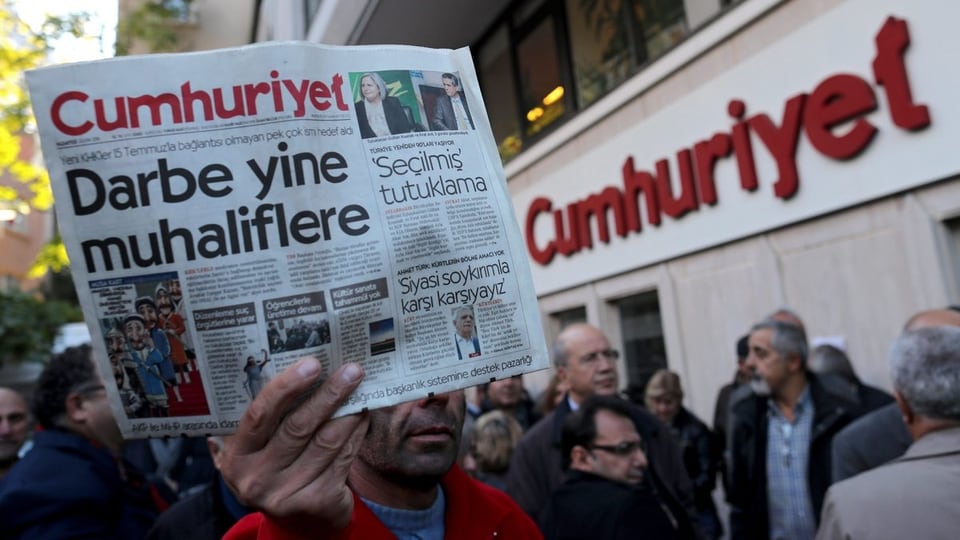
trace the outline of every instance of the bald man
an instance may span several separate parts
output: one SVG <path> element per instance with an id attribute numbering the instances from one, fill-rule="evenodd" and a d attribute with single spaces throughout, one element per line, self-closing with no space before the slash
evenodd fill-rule
<path id="1" fill-rule="evenodd" d="M 18 392 L 8 388 L 0 387 L 0 478 L 4 477 L 9 470 L 18 459 L 18 452 L 26 439 L 31 427 L 31 419 L 26 401 Z"/>
<path id="2" fill-rule="evenodd" d="M 607 338 L 601 330 L 589 324 L 579 323 L 566 327 L 558 337 L 553 348 L 553 358 L 559 378 L 570 386 L 565 398 L 556 409 L 537 423 L 524 435 L 513 454 L 507 476 L 506 492 L 536 521 L 553 492 L 563 484 L 565 475 L 561 447 L 562 426 L 567 416 L 592 395 L 618 396 L 619 385 L 617 364 L 620 352 L 612 348 Z M 630 404 L 631 416 L 637 431 L 646 443 L 651 481 L 658 486 L 661 495 L 674 501 L 686 510 L 692 522 L 696 521 L 692 484 L 684 467 L 680 450 L 669 429 L 646 410 Z"/>
<path id="3" fill-rule="evenodd" d="M 850 424 L 834 437 L 832 449 L 832 482 L 837 482 L 887 463 L 902 455 L 913 442 L 897 403 L 895 402 L 867 414 Z M 960 311 L 953 309 L 934 309 L 920 312 L 911 317 L 904 326 L 904 331 L 914 330 L 919 328 L 939 326 L 960 326 Z"/>

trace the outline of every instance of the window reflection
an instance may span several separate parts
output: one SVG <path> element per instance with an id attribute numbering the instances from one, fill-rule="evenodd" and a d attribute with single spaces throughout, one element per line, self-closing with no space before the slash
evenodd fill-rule
<path id="1" fill-rule="evenodd" d="M 522 98 L 521 109 L 525 122 L 523 133 L 527 137 L 533 137 L 562 116 L 565 111 L 565 101 L 562 97 L 562 84 L 554 20 L 548 17 L 535 26 L 517 45 L 517 58 L 520 88 Z M 554 100 L 547 97 L 560 86 L 561 98 Z"/>
<path id="2" fill-rule="evenodd" d="M 631 37 L 628 30 L 627 3 L 622 0 L 566 0 L 568 30 L 570 35 L 571 56 L 577 89 L 577 104 L 580 109 L 592 103 L 623 82 L 631 73 Z"/>
<path id="3" fill-rule="evenodd" d="M 508 32 L 506 26 L 501 26 L 482 50 L 478 57 L 479 74 L 483 85 L 483 92 L 488 114 L 501 159 L 506 162 L 520 152 L 522 145 L 515 89 L 513 83 L 513 66 L 510 52 Z"/>
<path id="4" fill-rule="evenodd" d="M 649 63 L 664 54 L 687 36 L 691 30 L 683 0 L 530 0 L 517 3 L 514 9 L 502 18 L 498 29 L 490 34 L 478 48 L 478 64 L 489 114 L 502 159 L 507 161 L 519 153 L 530 140 L 534 140 L 559 124 L 558 120 L 587 107 L 623 83 Z M 714 8 L 707 7 L 696 14 L 699 21 L 711 18 L 709 11 L 723 9 L 735 2 L 719 0 Z"/>
<path id="5" fill-rule="evenodd" d="M 647 59 L 654 59 L 662 55 L 686 36 L 688 32 L 683 4 L 683 0 L 633 0 L 634 21 L 641 30 L 640 36 L 645 45 L 646 57 L 639 60 L 642 65 Z"/>

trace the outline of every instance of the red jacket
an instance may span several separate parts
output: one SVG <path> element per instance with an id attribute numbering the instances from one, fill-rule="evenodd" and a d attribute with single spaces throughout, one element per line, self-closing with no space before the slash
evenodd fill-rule
<path id="1" fill-rule="evenodd" d="M 543 539 L 540 531 L 529 517 L 504 493 L 470 478 L 455 465 L 441 481 L 446 499 L 445 522 L 445 537 L 463 540 L 514 539 Z M 304 540 L 312 538 L 308 532 L 284 530 L 261 513 L 248 514 L 225 535 L 223 540 Z M 331 540 L 386 540 L 397 538 L 378 519 L 368 507 L 354 493 L 354 509 L 349 526 Z"/>

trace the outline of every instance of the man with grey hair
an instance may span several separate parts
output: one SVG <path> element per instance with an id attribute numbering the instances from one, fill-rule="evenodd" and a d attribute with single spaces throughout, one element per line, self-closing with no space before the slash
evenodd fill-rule
<path id="1" fill-rule="evenodd" d="M 554 347 L 554 362 L 560 379 L 569 384 L 569 391 L 558 407 L 532 427 L 523 437 L 514 452 L 507 475 L 506 491 L 528 515 L 537 521 L 553 492 L 563 484 L 565 477 L 561 447 L 562 432 L 565 419 L 592 395 L 616 396 L 619 391 L 617 363 L 619 352 L 612 348 L 607 338 L 599 328 L 585 323 L 578 323 L 566 327 L 557 338 Z M 650 413 L 634 405 L 629 405 L 632 419 L 638 433 L 647 444 L 648 474 L 657 477 L 667 493 L 665 495 L 677 500 L 686 511 L 692 522 L 696 524 L 697 514 L 694 504 L 692 484 L 683 464 L 681 452 L 669 429 Z"/>
<path id="2" fill-rule="evenodd" d="M 890 364 L 897 403 L 914 442 L 903 456 L 886 465 L 833 485 L 827 494 L 818 539 L 868 538 L 873 539 L 896 538 L 953 539 L 960 528 L 960 505 L 957 498 L 957 487 L 960 483 L 960 327 L 937 326 L 905 331 L 895 342 L 890 354 Z"/>
<path id="3" fill-rule="evenodd" d="M 455 329 L 455 333 L 454 337 L 458 355 L 458 359 L 462 360 L 465 358 L 475 358 L 481 355 L 480 343 L 475 330 L 475 320 L 474 311 L 472 306 L 460 306 L 454 310 L 454 315 L 453 322 Z"/>
<path id="4" fill-rule="evenodd" d="M 830 446 L 833 435 L 855 416 L 858 406 L 849 389 L 832 379 L 818 377 L 807 369 L 808 347 L 803 329 L 794 324 L 769 318 L 751 328 L 747 361 L 753 373 L 750 386 L 753 392 L 732 403 L 727 457 L 730 482 L 728 497 L 731 507 L 730 522 L 732 538 L 759 538 L 810 539 L 814 537 L 823 497 L 830 483 Z"/>

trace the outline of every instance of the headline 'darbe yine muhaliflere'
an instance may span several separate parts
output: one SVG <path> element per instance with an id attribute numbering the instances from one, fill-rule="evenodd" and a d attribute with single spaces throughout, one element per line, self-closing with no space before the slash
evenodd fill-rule
<path id="1" fill-rule="evenodd" d="M 336 235 L 361 236 L 370 230 L 370 215 L 366 207 L 356 203 L 287 213 L 283 203 L 264 203 L 252 208 L 244 205 L 225 210 L 223 222 L 203 224 L 195 228 L 173 227 L 167 218 L 159 219 L 156 231 L 147 233 L 145 238 L 132 235 L 81 240 L 81 246 L 86 270 L 91 273 L 136 267 L 144 268 L 176 262 L 175 244 L 182 246 L 186 260 L 209 259 L 298 244 L 307 245 L 330 240 Z M 76 216 L 98 218 L 97 214 L 107 208 L 123 212 L 148 207 L 155 204 L 174 205 L 192 200 L 197 196 L 224 198 L 233 192 L 234 173 L 223 163 L 213 163 L 200 167 L 198 172 L 170 165 L 166 158 L 156 160 L 156 169 L 130 176 L 122 174 L 105 179 L 90 169 L 76 168 L 65 172 L 73 211 Z M 286 154 L 288 143 L 282 142 L 276 145 L 281 154 L 268 156 L 265 160 L 249 159 L 244 163 L 260 186 L 256 198 L 262 201 L 277 186 L 281 189 L 345 184 L 351 176 L 346 158 L 338 152 L 329 151 L 319 155 L 309 152 Z M 466 191 L 483 191 L 466 183 L 453 181 L 430 196 L 456 196 Z M 459 168 L 460 162 L 447 159 L 439 161 L 438 169 Z"/>

